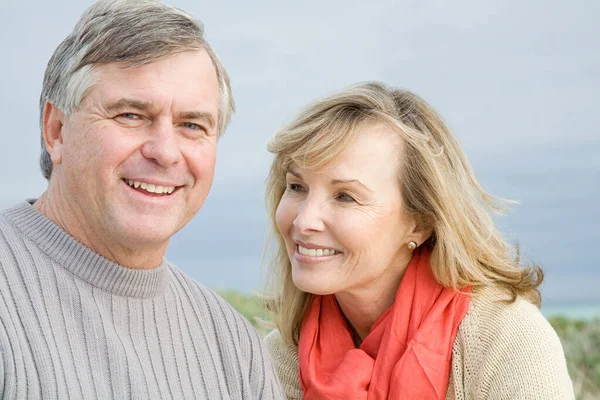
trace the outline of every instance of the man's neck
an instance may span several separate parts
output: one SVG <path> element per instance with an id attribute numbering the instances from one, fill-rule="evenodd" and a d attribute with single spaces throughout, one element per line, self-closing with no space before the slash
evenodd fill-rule
<path id="1" fill-rule="evenodd" d="M 167 243 L 162 246 L 154 246 L 148 250 L 139 248 L 135 249 L 130 248 L 117 241 L 108 242 L 99 238 L 92 229 L 86 229 L 87 225 L 82 217 L 79 216 L 75 210 L 67 209 L 68 205 L 59 205 L 60 202 L 55 200 L 51 194 L 44 192 L 33 205 L 41 214 L 50 220 L 70 235 L 80 243 L 109 260 L 128 268 L 137 269 L 148 269 L 156 267 L 160 264 L 166 251 Z"/>

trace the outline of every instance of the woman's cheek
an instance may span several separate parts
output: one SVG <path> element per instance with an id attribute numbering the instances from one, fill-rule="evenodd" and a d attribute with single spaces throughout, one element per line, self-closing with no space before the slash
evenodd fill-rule
<path id="1" fill-rule="evenodd" d="M 292 211 L 288 199 L 284 196 L 281 200 L 277 208 L 275 216 L 275 220 L 277 228 L 281 234 L 285 237 L 287 232 L 288 232 L 291 225 L 291 221 L 293 221 L 293 219 L 290 221 Z"/>

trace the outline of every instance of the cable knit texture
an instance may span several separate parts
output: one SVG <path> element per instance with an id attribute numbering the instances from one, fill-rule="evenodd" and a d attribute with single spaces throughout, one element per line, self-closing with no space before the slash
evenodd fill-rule
<path id="1" fill-rule="evenodd" d="M 109 261 L 79 243 L 32 207 L 29 201 L 0 213 L 0 398 L 11 399 L 275 399 L 283 398 L 276 375 L 263 344 L 254 328 L 215 293 L 197 284 L 167 261 L 150 270 L 129 269 Z"/>
<path id="2" fill-rule="evenodd" d="M 551 400 L 574 399 L 572 384 L 567 371 L 563 350 L 556 333 L 534 305 L 519 297 L 512 305 L 501 301 L 509 298 L 508 294 L 497 288 L 489 288 L 474 290 L 468 313 L 461 323 L 452 349 L 452 367 L 446 400 Z M 265 339 L 281 382 L 288 399 L 303 399 L 298 375 L 298 359 L 296 347 L 284 343 L 278 331 L 274 330 Z"/>

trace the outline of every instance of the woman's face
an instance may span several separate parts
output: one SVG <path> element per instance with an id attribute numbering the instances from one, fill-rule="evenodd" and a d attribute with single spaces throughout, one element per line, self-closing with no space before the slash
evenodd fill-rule
<path id="1" fill-rule="evenodd" d="M 395 133 L 383 125 L 376 125 L 363 130 L 348 151 L 343 153 L 330 165 L 319 170 L 309 170 L 292 165 L 286 176 L 286 188 L 276 212 L 276 224 L 285 241 L 288 254 L 291 261 L 293 281 L 300 290 L 320 295 L 375 289 L 395 281 L 401 276 L 411 256 L 407 246 L 409 241 L 417 239 L 414 220 L 402 213 L 402 203 L 398 175 L 398 159 L 402 151 L 400 140 Z"/>

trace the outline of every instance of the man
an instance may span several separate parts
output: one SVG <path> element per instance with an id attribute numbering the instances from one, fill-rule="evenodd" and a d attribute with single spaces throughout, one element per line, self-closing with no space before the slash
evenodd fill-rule
<path id="1" fill-rule="evenodd" d="M 215 294 L 195 283 L 163 258 L 169 239 L 195 215 L 207 196 L 213 180 L 217 141 L 227 125 L 234 107 L 227 74 L 203 36 L 202 25 L 187 14 L 153 0 L 100 0 L 84 13 L 72 32 L 59 46 L 47 66 L 41 98 L 42 170 L 49 182 L 47 190 L 35 201 L 25 202 L 0 214 L 0 398 L 121 399 L 178 398 L 217 399 L 272 399 L 281 397 L 279 386 L 259 336 L 247 322 Z"/>

